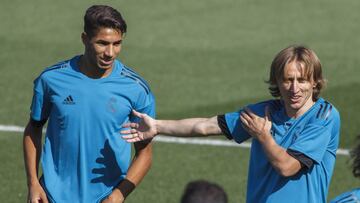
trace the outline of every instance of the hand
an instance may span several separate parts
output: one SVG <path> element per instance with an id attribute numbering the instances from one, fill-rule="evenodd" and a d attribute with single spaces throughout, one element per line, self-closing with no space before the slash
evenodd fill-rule
<path id="1" fill-rule="evenodd" d="M 36 183 L 35 185 L 29 186 L 28 199 L 27 203 L 48 203 L 48 200 L 45 192 L 40 184 L 41 183 Z"/>
<path id="2" fill-rule="evenodd" d="M 123 203 L 124 201 L 124 197 L 120 191 L 119 189 L 115 188 L 112 192 L 106 199 L 102 200 L 102 202 L 100 203 Z"/>
<path id="3" fill-rule="evenodd" d="M 139 123 L 127 123 L 122 126 L 122 127 L 127 128 L 132 128 L 129 130 L 124 130 L 119 133 L 123 134 L 125 135 L 121 137 L 124 139 L 128 142 L 136 142 L 145 140 L 150 139 L 156 136 L 157 134 L 156 124 L 156 120 L 145 114 L 140 113 L 134 110 L 133 109 L 132 114 L 137 117 L 141 119 Z"/>
<path id="4" fill-rule="evenodd" d="M 240 118 L 242 122 L 242 124 L 245 130 L 253 137 L 259 140 L 261 140 L 265 136 L 270 135 L 272 124 L 269 111 L 269 107 L 267 105 L 265 108 L 265 116 L 263 117 L 258 116 L 252 112 L 249 108 L 245 108 L 243 112 L 241 112 Z"/>

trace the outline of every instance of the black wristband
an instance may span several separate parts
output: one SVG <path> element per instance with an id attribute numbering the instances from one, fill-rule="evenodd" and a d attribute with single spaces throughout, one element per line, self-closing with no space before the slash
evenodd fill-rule
<path id="1" fill-rule="evenodd" d="M 117 188 L 118 188 L 124 197 L 125 198 L 135 189 L 136 185 L 127 179 L 123 179 L 119 184 Z"/>

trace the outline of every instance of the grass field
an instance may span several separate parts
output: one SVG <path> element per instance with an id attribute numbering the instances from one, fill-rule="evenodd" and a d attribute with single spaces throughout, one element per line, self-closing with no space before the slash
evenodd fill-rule
<path id="1" fill-rule="evenodd" d="M 358 116 L 360 96 L 358 92 L 360 71 L 357 66 L 360 62 L 360 43 L 358 23 L 360 2 L 356 0 L 339 1 L 335 0 L 302 1 L 262 0 L 201 0 L 197 1 L 183 0 L 168 1 L 164 0 L 148 0 L 129 1 L 101 1 L 121 10 L 129 26 L 120 59 L 138 72 L 148 80 L 157 99 L 157 112 L 159 118 L 181 118 L 191 116 L 208 116 L 235 110 L 246 104 L 269 98 L 266 84 L 262 82 L 267 79 L 268 69 L 272 59 L 279 50 L 291 44 L 304 44 L 314 49 L 321 59 L 329 83 L 322 95 L 336 106 L 341 114 L 342 119 L 341 148 L 351 148 L 358 133 L 360 120 Z M 24 126 L 27 121 L 32 92 L 32 81 L 45 67 L 83 52 L 83 48 L 80 39 L 82 28 L 82 17 L 86 7 L 98 1 L 53 1 L 37 0 L 33 1 L 1 0 L 0 13 L 0 51 L 1 69 L 0 92 L 0 124 Z M 153 168 L 142 184 L 126 202 L 177 202 L 187 181 L 201 178 L 215 181 L 224 186 L 230 197 L 231 202 L 244 202 L 249 149 L 197 146 L 156 143 Z M 0 132 L 0 176 L 3 187 L 0 188 L 0 202 L 24 202 L 26 195 L 25 177 L 22 160 L 21 137 L 20 133 Z M 346 156 L 339 156 L 329 194 L 330 198 L 343 191 L 359 185 L 359 181 L 352 177 Z"/>

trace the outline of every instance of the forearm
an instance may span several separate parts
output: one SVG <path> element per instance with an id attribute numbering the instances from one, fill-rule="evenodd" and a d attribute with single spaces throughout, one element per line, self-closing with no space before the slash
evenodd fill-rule
<path id="1" fill-rule="evenodd" d="M 269 161 L 279 174 L 283 176 L 287 177 L 291 176 L 295 174 L 301 169 L 301 165 L 300 162 L 288 154 L 286 150 L 277 144 L 271 135 L 270 134 L 265 136 L 258 140 L 261 144 L 265 153 L 266 154 Z"/>
<path id="2" fill-rule="evenodd" d="M 136 153 L 129 168 L 126 178 L 137 186 L 142 180 L 145 176 L 151 167 L 152 161 L 152 147 L 150 146 L 146 146 L 150 148 L 146 148 Z M 151 144 L 152 143 L 148 144 L 151 145 Z"/>
<path id="3" fill-rule="evenodd" d="M 213 118 L 193 118 L 178 120 L 157 120 L 156 123 L 157 132 L 158 134 L 162 134 L 183 137 L 190 137 L 203 136 L 216 135 L 221 134 L 221 130 L 219 126 L 218 125 L 216 117 L 211 117 Z"/>
<path id="4" fill-rule="evenodd" d="M 24 157 L 25 167 L 27 178 L 27 182 L 28 186 L 39 183 L 38 182 L 38 167 L 39 161 L 41 154 L 41 134 L 42 128 L 37 128 L 33 127 L 29 124 L 28 124 L 24 132 L 23 143 L 23 147 Z"/>
<path id="5" fill-rule="evenodd" d="M 151 143 L 147 143 L 149 144 L 143 145 L 139 144 L 135 145 L 136 154 L 129 168 L 126 176 L 124 180 L 122 180 L 119 184 L 114 190 L 110 198 L 114 198 L 115 200 L 120 202 L 124 200 L 135 188 L 138 184 L 139 185 L 142 180 L 150 169 L 152 162 L 152 148 Z"/>

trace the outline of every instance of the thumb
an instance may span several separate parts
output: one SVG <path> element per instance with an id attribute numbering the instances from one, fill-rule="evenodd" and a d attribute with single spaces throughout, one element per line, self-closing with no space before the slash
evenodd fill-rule
<path id="1" fill-rule="evenodd" d="M 266 106 L 265 109 L 265 116 L 266 120 L 267 120 L 271 121 L 270 110 L 269 106 Z"/>
<path id="2" fill-rule="evenodd" d="M 132 115 L 133 115 L 139 118 L 142 118 L 142 114 L 133 109 L 132 111 Z"/>

